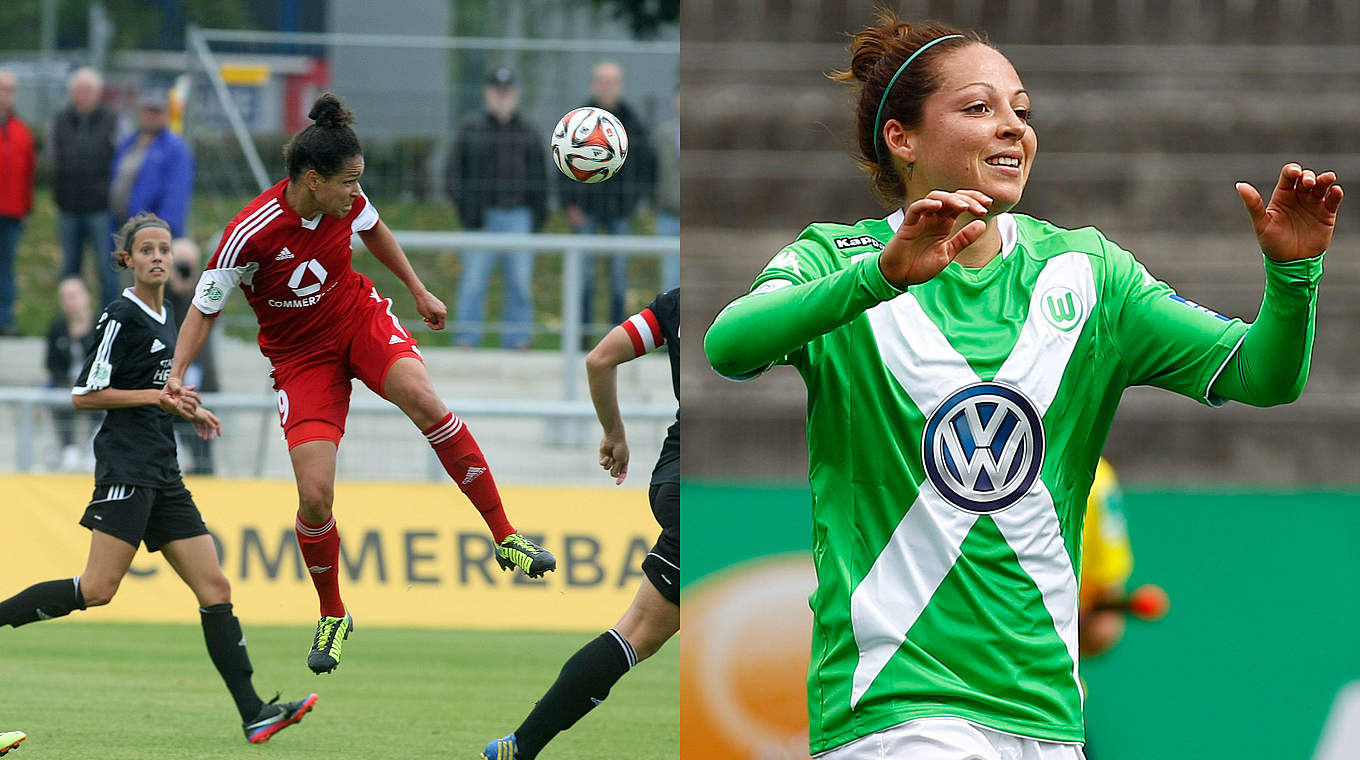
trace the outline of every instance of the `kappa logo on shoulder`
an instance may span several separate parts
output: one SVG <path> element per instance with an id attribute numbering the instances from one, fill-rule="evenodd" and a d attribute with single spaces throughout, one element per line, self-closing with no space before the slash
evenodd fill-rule
<path id="1" fill-rule="evenodd" d="M 282 261 L 295 258 L 295 255 L 285 246 L 275 258 L 275 261 Z"/>
<path id="2" fill-rule="evenodd" d="M 832 242 L 838 250 L 846 250 L 854 248 L 871 247 L 880 250 L 884 249 L 884 244 L 875 237 L 868 235 L 853 237 L 842 237 L 834 238 Z"/>

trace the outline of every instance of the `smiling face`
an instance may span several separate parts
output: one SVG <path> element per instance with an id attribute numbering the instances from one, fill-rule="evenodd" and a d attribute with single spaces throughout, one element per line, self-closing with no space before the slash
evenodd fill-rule
<path id="1" fill-rule="evenodd" d="M 349 213 L 355 200 L 361 196 L 359 179 L 364 170 L 364 160 L 361 154 L 345 160 L 342 170 L 329 177 L 324 177 L 309 168 L 304 179 L 307 185 L 312 191 L 315 203 L 323 213 L 342 218 Z"/>
<path id="2" fill-rule="evenodd" d="M 887 141 L 898 164 L 913 163 L 907 187 L 907 203 L 935 190 L 978 189 L 993 198 L 992 214 L 1008 210 L 1019 202 L 1037 150 L 1037 136 L 1028 122 L 1030 99 L 1013 66 L 999 51 L 982 44 L 971 44 L 943 55 L 936 61 L 939 88 L 924 101 L 921 123 L 914 129 L 887 128 Z"/>
<path id="3" fill-rule="evenodd" d="M 123 261 L 132 270 L 134 279 L 137 284 L 155 287 L 163 286 L 168 279 L 172 259 L 171 246 L 172 239 L 169 231 L 159 226 L 149 226 L 138 230 L 130 247 L 131 254 L 124 253 Z"/>

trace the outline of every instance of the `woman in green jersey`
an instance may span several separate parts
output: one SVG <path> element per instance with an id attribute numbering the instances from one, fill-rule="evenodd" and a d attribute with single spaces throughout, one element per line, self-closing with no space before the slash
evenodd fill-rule
<path id="1" fill-rule="evenodd" d="M 750 379 L 779 362 L 795 367 L 806 381 L 816 589 L 809 701 L 811 751 L 831 760 L 910 758 L 923 760 L 1079 758 L 1084 737 L 1077 643 L 1077 574 L 1085 503 L 1105 437 L 1124 387 L 1151 384 L 1215 406 L 1233 400 L 1255 405 L 1287 403 L 1298 397 L 1307 376 L 1322 255 L 1329 245 L 1342 193 L 1335 176 L 1287 163 L 1267 202 L 1246 182 L 1236 186 L 1264 255 L 1265 290 L 1255 323 L 1225 317 L 1180 296 L 1094 228 L 1068 230 L 1015 212 L 1038 149 L 1027 91 L 1008 59 L 977 35 L 936 24 L 905 24 L 887 12 L 852 39 L 850 68 L 834 77 L 857 88 L 856 126 L 862 162 L 877 192 L 897 210 L 885 218 L 809 226 L 759 273 L 750 292 L 724 309 L 704 338 L 713 368 L 733 379 Z"/>

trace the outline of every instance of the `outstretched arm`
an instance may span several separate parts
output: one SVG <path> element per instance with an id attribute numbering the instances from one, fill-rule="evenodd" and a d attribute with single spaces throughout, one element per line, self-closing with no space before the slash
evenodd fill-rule
<path id="1" fill-rule="evenodd" d="M 383 265 L 403 282 L 414 297 L 417 310 L 425 321 L 432 329 L 439 330 L 444 328 L 447 315 L 447 307 L 423 285 L 400 246 L 385 223 L 379 220 L 374 226 L 358 233 L 365 246 Z"/>
<path id="2" fill-rule="evenodd" d="M 1259 406 L 1291 402 L 1301 394 L 1309 369 L 1314 332 L 1318 285 L 1322 270 L 1322 255 L 1331 243 L 1337 213 L 1344 194 L 1333 171 L 1317 174 L 1294 163 L 1285 165 L 1267 206 L 1253 186 L 1239 182 L 1236 188 L 1249 213 L 1261 249 L 1265 257 L 1266 285 L 1260 312 L 1235 353 L 1211 388 L 1212 395 Z"/>
<path id="3" fill-rule="evenodd" d="M 618 406 L 617 389 L 617 366 L 637 357 L 632 341 L 622 326 L 615 326 L 586 357 L 586 365 L 591 398 L 604 433 L 599 449 L 599 464 L 616 478 L 616 484 L 621 484 L 626 479 L 629 456 L 624 423 Z"/>

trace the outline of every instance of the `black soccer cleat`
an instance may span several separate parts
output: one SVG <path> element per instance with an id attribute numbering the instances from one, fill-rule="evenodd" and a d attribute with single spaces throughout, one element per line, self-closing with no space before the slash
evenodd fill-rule
<path id="1" fill-rule="evenodd" d="M 353 618 L 347 611 L 343 618 L 321 616 L 317 625 L 313 645 L 307 659 L 307 666 L 316 674 L 330 673 L 338 667 L 341 656 L 343 643 L 353 630 Z"/>
<path id="2" fill-rule="evenodd" d="M 496 548 L 496 560 L 503 570 L 518 568 L 532 578 L 536 578 L 556 569 L 556 559 L 552 553 L 540 547 L 520 534 L 514 533 L 504 539 Z"/>
<path id="3" fill-rule="evenodd" d="M 277 704 L 278 694 L 269 703 L 264 705 L 254 721 L 243 725 L 245 736 L 250 743 L 265 743 L 275 734 L 285 728 L 301 721 L 304 715 L 312 709 L 318 700 L 318 695 L 314 693 L 303 699 L 287 703 Z"/>

